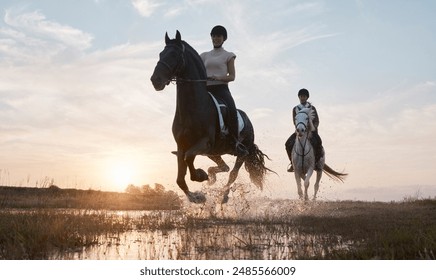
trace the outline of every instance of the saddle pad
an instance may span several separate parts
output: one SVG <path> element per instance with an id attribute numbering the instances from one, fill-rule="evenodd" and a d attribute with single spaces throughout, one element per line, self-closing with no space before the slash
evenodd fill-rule
<path id="1" fill-rule="evenodd" d="M 228 134 L 228 130 L 226 126 L 225 125 L 222 113 L 220 107 L 228 107 L 224 104 L 220 104 L 216 98 L 209 92 L 209 94 L 212 99 L 213 100 L 217 110 L 219 120 L 220 128 L 220 129 L 222 133 L 227 135 Z M 239 111 L 237 111 L 238 127 L 238 133 L 240 133 L 243 129 L 245 124 Z"/>

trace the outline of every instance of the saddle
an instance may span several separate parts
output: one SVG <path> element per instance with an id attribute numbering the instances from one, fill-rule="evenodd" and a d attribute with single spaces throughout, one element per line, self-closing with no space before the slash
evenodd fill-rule
<path id="1" fill-rule="evenodd" d="M 229 133 L 228 129 L 225 122 L 224 123 L 224 119 L 226 119 L 227 109 L 227 105 L 221 100 L 216 99 L 209 91 L 209 94 L 213 101 L 217 110 L 220 128 L 221 133 L 224 135 L 228 135 Z M 241 116 L 239 111 L 237 109 L 238 129 L 238 133 L 240 133 L 243 129 L 245 124 L 244 123 L 242 116 Z"/>

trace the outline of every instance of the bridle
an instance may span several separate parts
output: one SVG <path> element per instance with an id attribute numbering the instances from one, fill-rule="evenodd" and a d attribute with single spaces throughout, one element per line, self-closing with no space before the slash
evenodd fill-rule
<path id="1" fill-rule="evenodd" d="M 301 125 L 299 124 L 303 125 L 305 130 L 307 131 L 307 127 L 306 123 L 299 121 L 301 122 L 299 122 L 294 126 L 297 127 L 299 126 L 297 125 Z M 308 118 L 309 116 L 309 114 L 305 112 L 300 112 L 297 114 L 305 114 Z"/>
<path id="2" fill-rule="evenodd" d="M 183 71 L 185 67 L 185 55 L 184 57 L 185 47 L 183 43 L 181 48 L 175 44 L 170 44 L 172 45 L 166 45 L 165 48 L 166 49 L 172 46 L 176 47 L 177 48 L 181 51 L 181 64 L 179 59 L 178 63 L 174 69 L 174 71 L 168 63 L 161 59 L 158 62 L 158 64 L 160 64 L 164 66 L 171 74 L 170 73 L 170 77 L 166 83 L 167 84 L 169 84 L 174 78 L 172 77 L 177 77 Z"/>
<path id="3" fill-rule="evenodd" d="M 175 83 L 184 82 L 206 82 L 209 80 L 205 79 L 200 79 L 196 80 L 192 79 L 187 79 L 179 77 L 179 76 L 185 68 L 186 67 L 185 52 L 185 46 L 182 42 L 181 47 L 175 44 L 168 45 L 167 44 L 165 48 L 170 48 L 168 47 L 173 46 L 177 48 L 181 51 L 181 64 L 179 61 L 175 68 L 172 72 L 171 66 L 166 62 L 162 60 L 158 60 L 158 64 L 161 64 L 166 68 L 172 73 L 170 77 L 166 83 L 167 85 L 171 82 L 177 82 Z"/>

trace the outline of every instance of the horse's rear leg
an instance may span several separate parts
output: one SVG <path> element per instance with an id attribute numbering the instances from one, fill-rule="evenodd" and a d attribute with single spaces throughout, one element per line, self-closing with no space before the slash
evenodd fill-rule
<path id="1" fill-rule="evenodd" d="M 216 181 L 216 174 L 222 172 L 227 172 L 230 170 L 229 166 L 225 163 L 221 156 L 208 156 L 209 158 L 217 164 L 217 166 L 213 166 L 208 168 L 209 185 L 211 185 L 215 183 Z"/>
<path id="2" fill-rule="evenodd" d="M 230 186 L 233 184 L 236 179 L 238 175 L 239 170 L 241 167 L 244 161 L 245 160 L 240 157 L 237 157 L 236 160 L 235 164 L 231 172 L 230 173 L 228 181 L 224 188 L 223 198 L 222 203 L 227 203 L 229 199 Z"/>

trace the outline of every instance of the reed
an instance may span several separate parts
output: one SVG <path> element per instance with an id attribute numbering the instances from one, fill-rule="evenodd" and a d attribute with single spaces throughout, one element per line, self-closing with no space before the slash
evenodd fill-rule
<path id="1" fill-rule="evenodd" d="M 118 233 L 131 229 L 131 224 L 128 218 L 123 218 L 110 216 L 103 212 L 88 211 L 84 210 L 71 212 L 67 212 L 56 210 L 46 210 L 21 211 L 4 211 L 0 212 L 0 259 L 48 259 L 52 258 L 60 253 L 80 249 L 84 247 L 96 244 L 99 236 L 103 234 Z"/>
<path id="2" fill-rule="evenodd" d="M 107 247 L 99 251 L 108 252 L 118 246 L 124 246 L 117 252 L 127 252 L 128 248 L 138 248 L 134 256 L 138 259 L 334 259 L 436 259 L 436 200 L 432 199 L 408 200 L 389 203 L 352 201 L 316 202 L 305 203 L 291 200 L 272 200 L 264 199 L 260 201 L 253 201 L 251 209 L 239 217 L 233 213 L 225 214 L 234 206 L 228 205 L 229 209 L 217 207 L 217 212 L 225 211 L 219 215 L 190 206 L 174 211 L 147 211 L 121 212 L 105 210 L 66 210 L 56 209 L 18 210 L 1 210 L 0 215 L 0 259 L 65 259 L 78 258 L 70 252 L 83 252 L 89 249 Z M 109 259 L 114 257 L 107 253 L 95 257 Z M 136 245 L 132 247 L 128 240 L 134 240 Z"/>

